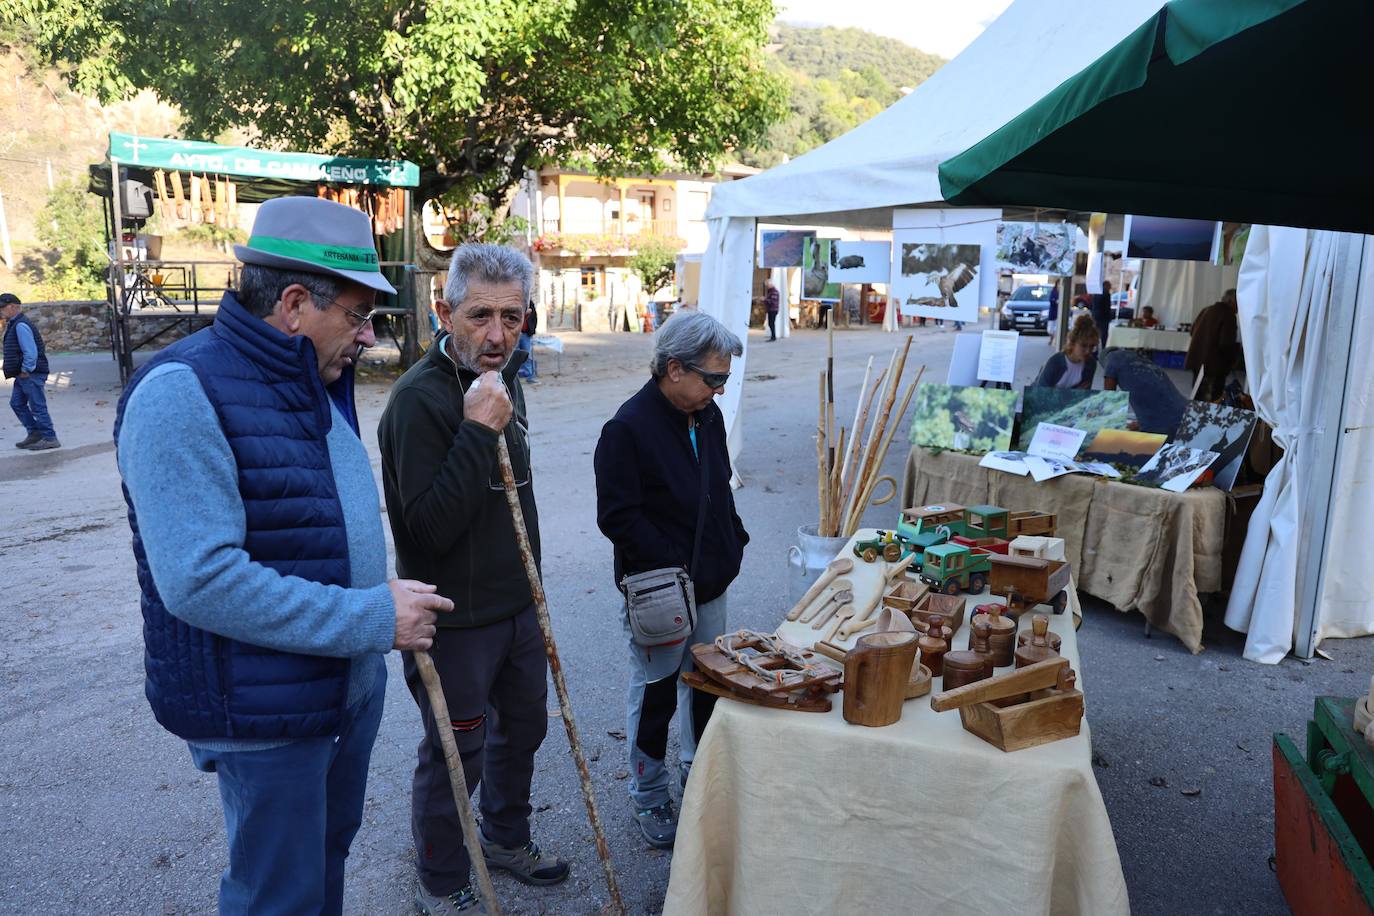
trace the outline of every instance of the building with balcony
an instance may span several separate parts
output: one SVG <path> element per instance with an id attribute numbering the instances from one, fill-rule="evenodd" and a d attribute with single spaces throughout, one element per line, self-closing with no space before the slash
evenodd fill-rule
<path id="1" fill-rule="evenodd" d="M 509 211 L 530 221 L 530 254 L 537 271 L 537 300 L 543 328 L 590 330 L 638 330 L 644 303 L 651 298 L 671 298 L 671 290 L 642 290 L 627 261 L 650 238 L 658 239 L 684 254 L 704 251 L 708 238 L 705 214 L 712 187 L 718 182 L 740 179 L 759 170 L 733 164 L 709 174 L 668 173 L 654 176 L 604 179 L 570 169 L 547 167 L 527 176 Z"/>

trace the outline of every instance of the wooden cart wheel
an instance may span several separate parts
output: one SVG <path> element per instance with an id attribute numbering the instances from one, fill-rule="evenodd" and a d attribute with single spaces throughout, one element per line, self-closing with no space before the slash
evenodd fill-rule
<path id="1" fill-rule="evenodd" d="M 942 590 L 944 594 L 953 596 L 958 595 L 960 590 L 958 580 L 953 578 L 946 582 Z"/>
<path id="2" fill-rule="evenodd" d="M 897 562 L 901 559 L 902 551 L 899 544 L 891 543 L 884 546 L 883 551 L 883 559 L 891 564 Z"/>
<path id="3" fill-rule="evenodd" d="M 872 563 L 876 561 L 878 557 L 876 549 L 870 546 L 865 548 L 862 552 L 862 559 L 868 563 Z"/>
<path id="4" fill-rule="evenodd" d="M 985 577 L 981 574 L 974 574 L 970 576 L 969 593 L 978 594 L 982 592 L 986 584 Z"/>
<path id="5" fill-rule="evenodd" d="M 1057 615 L 1063 613 L 1067 606 L 1068 602 L 1066 591 L 1060 591 L 1050 602 L 1054 613 Z"/>

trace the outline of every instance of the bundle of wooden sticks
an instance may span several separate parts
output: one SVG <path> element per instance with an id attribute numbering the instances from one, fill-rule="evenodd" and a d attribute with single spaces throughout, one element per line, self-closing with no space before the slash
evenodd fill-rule
<path id="1" fill-rule="evenodd" d="M 893 410 L 912 340 L 909 335 L 904 345 L 894 350 L 888 365 L 869 386 L 874 359 L 869 358 L 856 406 L 853 424 L 848 428 L 835 426 L 833 342 L 828 355 L 826 369 L 820 373 L 819 412 L 817 443 L 819 517 L 818 536 L 849 537 L 853 535 L 882 478 L 881 469 L 889 447 L 924 370 L 923 365 L 906 389 L 895 415 Z M 868 418 L 880 389 L 883 397 L 871 423 Z"/>

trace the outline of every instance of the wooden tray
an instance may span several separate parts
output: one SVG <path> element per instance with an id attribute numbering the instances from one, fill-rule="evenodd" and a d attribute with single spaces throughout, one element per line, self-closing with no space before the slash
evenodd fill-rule
<path id="1" fill-rule="evenodd" d="M 941 614 L 945 619 L 945 624 L 956 634 L 964 622 L 965 608 L 965 599 L 963 595 L 953 596 L 945 595 L 935 592 L 928 592 L 908 614 L 914 625 L 918 620 L 924 625 L 931 614 Z"/>
<path id="2" fill-rule="evenodd" d="M 905 613 L 910 617 L 912 609 L 929 593 L 930 587 L 925 583 L 912 580 L 903 580 L 890 587 L 883 597 L 882 604 Z"/>

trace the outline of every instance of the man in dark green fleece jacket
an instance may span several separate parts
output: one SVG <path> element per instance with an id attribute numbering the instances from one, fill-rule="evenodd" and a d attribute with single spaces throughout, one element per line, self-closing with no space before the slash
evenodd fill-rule
<path id="1" fill-rule="evenodd" d="M 496 458 L 498 437 L 506 437 L 525 520 L 538 561 L 539 539 L 524 398 L 516 373 L 527 355 L 516 348 L 534 275 L 525 255 L 502 246 L 469 244 L 454 250 L 443 299 L 434 304 L 444 331 L 423 359 L 404 374 L 393 389 L 378 430 L 387 510 L 394 538 L 398 572 L 430 582 L 456 606 L 436 634 L 430 651 L 441 679 L 470 791 L 481 783 L 481 841 L 487 862 L 530 884 L 556 884 L 568 876 L 567 862 L 542 852 L 529 836 L 530 794 L 534 757 L 547 731 L 546 657 Z M 424 913 L 482 912 L 469 879 L 469 851 L 465 849 L 438 733 L 411 653 L 403 657 L 407 683 L 421 711 L 425 729 L 413 782 L 412 821 L 420 881 L 415 902 Z"/>

